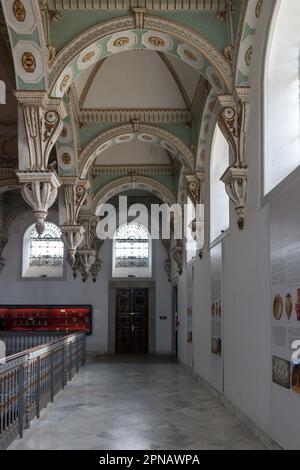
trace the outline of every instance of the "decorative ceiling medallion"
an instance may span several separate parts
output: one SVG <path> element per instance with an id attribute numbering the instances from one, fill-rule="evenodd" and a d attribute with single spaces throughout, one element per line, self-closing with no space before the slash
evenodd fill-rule
<path id="1" fill-rule="evenodd" d="M 57 84 L 57 89 L 56 94 L 58 97 L 62 97 L 67 90 L 71 84 L 73 80 L 74 73 L 72 68 L 68 67 L 69 68 L 66 68 L 62 75 Z"/>
<path id="2" fill-rule="evenodd" d="M 114 46 L 120 48 L 124 47 L 125 46 L 128 44 L 129 44 L 129 38 L 127 37 L 121 37 L 117 39 L 113 42 L 113 44 Z"/>
<path id="3" fill-rule="evenodd" d="M 176 147 L 171 144 L 171 143 L 164 140 L 161 140 L 161 144 L 163 148 L 172 154 L 176 155 L 177 151 Z"/>
<path id="4" fill-rule="evenodd" d="M 65 165 L 69 165 L 71 163 L 72 159 L 70 155 L 70 154 L 65 152 L 62 156 L 62 161 Z"/>
<path id="5" fill-rule="evenodd" d="M 144 33 L 142 37 L 142 43 L 148 48 L 156 50 L 168 50 L 172 48 L 173 44 L 169 37 L 161 33 L 156 32 L 154 36 L 153 32 L 147 31 L 149 32 Z"/>
<path id="6" fill-rule="evenodd" d="M 22 63 L 23 67 L 27 73 L 31 73 L 31 74 L 35 72 L 37 65 L 36 60 L 33 54 L 32 53 L 27 51 L 26 53 L 25 51 L 22 57 Z"/>
<path id="7" fill-rule="evenodd" d="M 142 141 L 143 142 L 152 143 L 156 142 L 156 137 L 148 134 L 141 134 L 138 136 L 138 140 Z"/>
<path id="8" fill-rule="evenodd" d="M 253 48 L 252 44 L 251 46 L 249 46 L 245 54 L 245 61 L 248 67 L 249 66 L 250 66 L 252 58 Z"/>
<path id="9" fill-rule="evenodd" d="M 26 19 L 26 10 L 21 0 L 15 0 L 13 6 L 13 10 L 15 18 L 20 22 L 24 22 Z"/>
<path id="10" fill-rule="evenodd" d="M 184 52 L 184 54 L 188 59 L 194 61 L 192 62 L 196 62 L 197 61 L 197 57 L 190 51 L 187 49 L 185 49 Z"/>
<path id="11" fill-rule="evenodd" d="M 107 42 L 107 51 L 112 53 L 119 52 L 121 51 L 119 50 L 127 50 L 131 48 L 137 41 L 137 37 L 135 33 L 131 31 L 125 31 L 127 32 L 122 32 L 113 34 Z"/>
<path id="12" fill-rule="evenodd" d="M 165 42 L 164 40 L 160 38 L 155 36 L 151 36 L 150 38 L 149 36 L 149 43 L 153 45 L 155 47 L 162 47 L 164 48 L 166 43 Z"/>
<path id="13" fill-rule="evenodd" d="M 202 56 L 199 54 L 197 50 L 185 44 L 181 44 L 177 47 L 177 51 L 179 55 L 184 61 L 197 68 L 203 68 L 204 64 L 204 60 Z"/>
<path id="14" fill-rule="evenodd" d="M 256 5 L 255 12 L 257 18 L 259 18 L 261 13 L 261 11 L 263 4 L 263 0 L 259 0 Z"/>
<path id="15" fill-rule="evenodd" d="M 131 141 L 135 138 L 135 134 L 131 133 L 130 134 L 128 133 L 129 134 L 125 134 L 118 136 L 115 140 L 115 144 L 126 143 Z"/>
<path id="16" fill-rule="evenodd" d="M 96 62 L 101 54 L 102 50 L 98 45 L 94 44 L 94 45 L 88 47 L 82 51 L 79 57 L 77 62 L 77 66 L 79 70 L 83 70 L 86 69 Z"/>

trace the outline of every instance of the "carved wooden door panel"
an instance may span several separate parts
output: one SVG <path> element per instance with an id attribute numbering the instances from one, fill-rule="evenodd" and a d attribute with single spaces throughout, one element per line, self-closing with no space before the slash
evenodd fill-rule
<path id="1" fill-rule="evenodd" d="M 148 289 L 117 289 L 116 296 L 116 353 L 134 353 L 139 354 L 148 352 Z"/>

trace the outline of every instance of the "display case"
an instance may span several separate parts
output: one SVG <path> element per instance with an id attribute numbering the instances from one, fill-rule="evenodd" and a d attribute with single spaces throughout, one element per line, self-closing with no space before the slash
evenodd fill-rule
<path id="1" fill-rule="evenodd" d="M 26 306 L 0 306 L 0 329 L 7 331 L 47 331 L 76 332 L 83 332 L 89 335 L 92 333 L 92 307 L 83 305 L 79 306 Z"/>

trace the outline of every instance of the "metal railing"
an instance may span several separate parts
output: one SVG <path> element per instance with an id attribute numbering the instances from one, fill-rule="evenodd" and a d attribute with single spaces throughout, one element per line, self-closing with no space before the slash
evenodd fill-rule
<path id="1" fill-rule="evenodd" d="M 6 348 L 6 356 L 10 356 L 15 354 L 35 347 L 47 343 L 49 343 L 57 339 L 67 336 L 68 334 L 64 332 L 39 332 L 35 331 L 11 332 L 0 331 L 0 340 L 4 341 Z"/>
<path id="2" fill-rule="evenodd" d="M 0 449 L 5 449 L 18 437 L 23 438 L 23 430 L 30 428 L 30 421 L 35 417 L 39 418 L 41 410 L 54 400 L 54 396 L 66 385 L 85 363 L 86 359 L 86 339 L 84 334 L 80 333 L 67 336 L 6 358 L 0 361 Z"/>

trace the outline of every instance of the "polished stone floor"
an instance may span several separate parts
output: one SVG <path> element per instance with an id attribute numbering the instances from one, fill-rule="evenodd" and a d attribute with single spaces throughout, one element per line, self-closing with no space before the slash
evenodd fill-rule
<path id="1" fill-rule="evenodd" d="M 92 358 L 67 387 L 56 396 L 55 403 L 50 405 L 41 413 L 41 419 L 32 421 L 31 429 L 25 432 L 24 439 L 17 441 L 11 445 L 10 450 L 107 450 L 119 449 L 123 450 L 142 449 L 150 450 L 203 449 L 263 449 L 263 445 L 242 428 L 236 419 L 204 388 L 179 364 L 168 358 L 129 358 L 124 357 L 110 357 Z"/>

